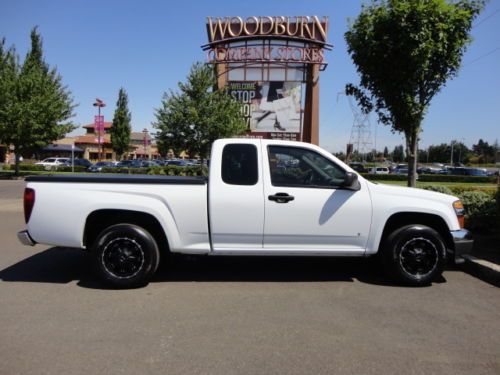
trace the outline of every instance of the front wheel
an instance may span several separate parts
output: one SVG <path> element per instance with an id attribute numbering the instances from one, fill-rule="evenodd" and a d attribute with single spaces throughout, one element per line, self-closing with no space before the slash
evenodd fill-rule
<path id="1" fill-rule="evenodd" d="M 123 288 L 132 288 L 146 285 L 158 267 L 160 257 L 158 246 L 154 238 L 148 231 L 141 227 L 130 224 L 118 224 L 107 228 L 98 235 L 93 247 L 93 251 L 96 269 L 101 279 L 108 285 L 112 287 Z"/>
<path id="2" fill-rule="evenodd" d="M 438 276 L 442 274 L 444 267 L 446 250 L 442 238 L 438 232 L 431 228 L 423 225 L 409 225 L 396 230 L 389 235 L 384 243 L 382 256 L 387 269 L 392 276 L 399 281 L 408 285 L 417 286 L 428 285 Z"/>

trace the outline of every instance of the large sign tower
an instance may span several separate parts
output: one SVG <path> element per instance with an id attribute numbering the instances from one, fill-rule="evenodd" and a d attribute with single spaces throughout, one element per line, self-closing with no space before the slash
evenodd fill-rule
<path id="1" fill-rule="evenodd" d="M 245 19 L 241 17 L 208 17 L 206 25 L 209 43 L 201 47 L 206 51 L 208 62 L 216 66 L 218 88 L 227 90 L 233 97 L 242 103 L 242 113 L 247 123 L 249 136 L 274 139 L 298 140 L 319 144 L 319 72 L 326 68 L 325 51 L 333 47 L 327 43 L 328 17 L 296 16 L 292 17 L 278 16 L 253 16 Z"/>

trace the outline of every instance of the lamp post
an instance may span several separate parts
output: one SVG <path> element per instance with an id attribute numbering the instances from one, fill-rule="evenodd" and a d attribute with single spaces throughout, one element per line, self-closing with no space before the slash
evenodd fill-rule
<path id="1" fill-rule="evenodd" d="M 95 127 L 98 127 L 98 160 L 100 163 L 101 159 L 101 145 L 102 141 L 101 134 L 104 130 L 104 122 L 102 117 L 101 116 L 101 108 L 106 106 L 106 105 L 101 99 L 97 98 L 96 97 L 96 101 L 93 104 L 93 106 L 98 107 L 98 114 L 97 121 L 95 121 Z"/>
<path id="2" fill-rule="evenodd" d="M 146 149 L 148 141 L 148 139 L 147 141 L 148 131 L 145 127 L 142 132 L 143 132 L 144 136 L 144 141 L 143 139 L 144 147 L 144 154 L 146 157 L 147 153 L 147 147 Z"/>
<path id="3" fill-rule="evenodd" d="M 453 167 L 453 151 L 454 143 L 456 142 L 455 140 L 451 140 L 451 153 L 450 166 Z"/>
<path id="4" fill-rule="evenodd" d="M 463 142 L 465 142 L 465 140 L 466 139 L 462 138 L 460 140 L 459 156 L 459 160 L 458 161 L 460 165 L 461 163 L 461 153 L 462 149 L 464 146 Z"/>

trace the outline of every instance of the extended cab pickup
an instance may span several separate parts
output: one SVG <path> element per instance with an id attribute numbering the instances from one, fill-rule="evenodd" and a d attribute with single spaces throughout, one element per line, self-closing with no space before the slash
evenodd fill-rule
<path id="1" fill-rule="evenodd" d="M 473 246 L 469 232 L 463 229 L 463 206 L 456 197 L 423 190 L 375 184 L 366 180 L 345 164 L 321 148 L 307 143 L 250 139 L 220 139 L 212 145 L 209 178 L 197 177 L 98 175 L 35 176 L 27 178 L 24 200 L 26 230 L 19 232 L 18 237 L 26 245 L 42 244 L 88 249 L 92 253 L 99 275 L 110 285 L 120 287 L 131 287 L 146 284 L 157 269 L 161 255 L 166 252 L 204 255 L 371 256 L 378 254 L 390 274 L 403 283 L 414 285 L 428 284 L 442 272 L 446 258 L 450 256 L 457 260 Z"/>

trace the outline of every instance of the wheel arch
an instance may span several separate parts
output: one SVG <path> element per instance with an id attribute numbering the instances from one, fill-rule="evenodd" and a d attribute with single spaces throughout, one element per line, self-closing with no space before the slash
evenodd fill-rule
<path id="1" fill-rule="evenodd" d="M 454 245 L 452 237 L 446 221 L 438 215 L 426 213 L 414 212 L 398 212 L 400 213 L 395 213 L 389 217 L 385 224 L 377 248 L 379 252 L 386 238 L 394 231 L 399 228 L 409 225 L 422 225 L 427 226 L 437 231 L 441 236 L 444 242 L 446 249 L 454 249 Z"/>
<path id="2" fill-rule="evenodd" d="M 150 214 L 138 211 L 117 209 L 103 209 L 94 211 L 88 215 L 85 224 L 83 236 L 83 245 L 88 249 L 92 246 L 100 233 L 105 229 L 113 225 L 120 224 L 131 224 L 139 226 L 151 233 L 157 243 L 161 253 L 170 251 L 168 239 L 164 230 L 157 218 Z"/>

